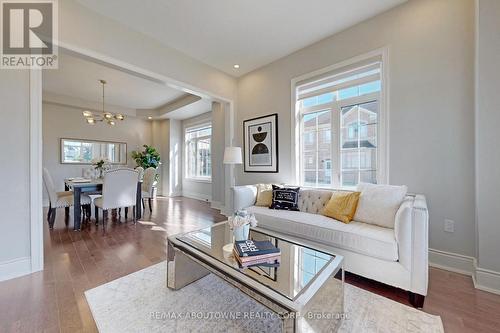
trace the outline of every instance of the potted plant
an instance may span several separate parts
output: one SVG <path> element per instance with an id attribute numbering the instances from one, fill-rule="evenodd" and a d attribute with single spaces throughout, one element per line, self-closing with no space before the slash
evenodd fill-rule
<path id="1" fill-rule="evenodd" d="M 132 151 L 131 156 L 135 160 L 137 167 L 141 167 L 145 169 L 152 167 L 156 169 L 161 165 L 161 159 L 160 155 L 154 147 L 147 145 L 143 145 L 144 151 Z M 153 197 L 156 197 L 156 184 L 159 179 L 159 175 L 157 172 L 155 182 L 153 186 Z"/>

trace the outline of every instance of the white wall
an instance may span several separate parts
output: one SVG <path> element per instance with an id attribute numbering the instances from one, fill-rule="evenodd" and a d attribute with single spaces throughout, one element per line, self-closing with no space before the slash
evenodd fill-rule
<path id="1" fill-rule="evenodd" d="M 237 168 L 237 184 L 263 182 L 293 182 L 290 140 L 291 114 L 291 79 L 382 47 L 389 47 L 390 104 L 390 157 L 389 164 L 391 184 L 407 184 L 411 192 L 424 193 L 427 197 L 430 213 L 430 247 L 466 255 L 474 255 L 474 132 L 473 128 L 474 118 L 474 2 L 469 0 L 414 0 L 357 25 L 246 75 L 238 81 L 238 107 L 236 127 L 237 144 L 242 146 L 241 127 L 243 120 L 272 113 L 279 113 L 280 170 L 279 174 L 258 174 L 244 173 L 241 168 Z M 442 230 L 445 217 L 455 220 L 455 233 L 446 233 Z"/>
<path id="2" fill-rule="evenodd" d="M 182 153 L 182 195 L 188 197 L 204 200 L 211 201 L 212 199 L 212 182 L 203 181 L 201 180 L 194 180 L 186 178 L 185 158 L 185 154 L 184 139 L 182 139 L 183 144 Z M 198 116 L 192 118 L 186 119 L 182 121 L 182 133 L 185 133 L 185 129 L 189 127 L 194 126 L 212 121 L 212 112 L 209 111 Z M 212 147 L 214 144 L 212 141 Z M 184 137 L 184 134 L 181 135 Z"/>
<path id="3" fill-rule="evenodd" d="M 498 128 L 500 121 L 500 99 L 499 95 L 500 83 L 500 0 L 480 0 L 478 18 L 478 84 L 476 129 L 477 189 L 478 254 L 478 266 L 482 268 L 500 272 L 500 209 L 499 201 L 500 181 L 500 151 L 498 147 L 500 140 L 500 132 Z M 500 289 L 500 273 L 497 275 L 497 289 Z"/>
<path id="4" fill-rule="evenodd" d="M 60 163 L 60 138 L 71 138 L 123 142 L 127 142 L 127 165 L 130 167 L 135 167 L 136 163 L 131 157 L 132 150 L 143 150 L 142 145 L 152 143 L 151 132 L 151 122 L 132 117 L 128 117 L 123 121 L 112 127 L 105 124 L 97 124 L 92 126 L 85 123 L 81 115 L 82 109 L 70 106 L 63 106 L 44 102 L 42 106 L 43 122 L 43 166 L 48 168 L 58 191 L 64 190 L 64 179 L 70 177 L 75 177 L 82 176 L 82 170 L 90 165 L 73 165 Z M 44 203 L 48 204 L 46 191 L 44 188 Z"/>
<path id="5" fill-rule="evenodd" d="M 30 200 L 29 185 L 30 150 L 29 143 L 29 71 L 0 70 L 0 157 L 0 170 L 2 175 L 4 188 L 0 193 L 0 227 L 2 231 L 0 235 L 0 281 L 9 278 L 22 274 L 26 274 L 31 269 L 30 262 L 30 217 L 29 204 Z"/>

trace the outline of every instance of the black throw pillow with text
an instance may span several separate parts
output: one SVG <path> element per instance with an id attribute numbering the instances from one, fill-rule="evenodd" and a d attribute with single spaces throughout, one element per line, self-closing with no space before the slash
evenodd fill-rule
<path id="1" fill-rule="evenodd" d="M 273 190 L 272 203 L 269 209 L 288 210 L 295 211 L 299 211 L 298 204 L 299 193 L 300 187 L 282 187 L 274 185 L 272 186 Z"/>

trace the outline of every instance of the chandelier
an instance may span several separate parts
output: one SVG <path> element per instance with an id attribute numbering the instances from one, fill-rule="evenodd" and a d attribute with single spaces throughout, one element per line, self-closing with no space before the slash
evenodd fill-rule
<path id="1" fill-rule="evenodd" d="M 125 117 L 121 114 L 117 113 L 113 113 L 105 111 L 105 87 L 106 81 L 102 79 L 98 81 L 102 84 L 102 112 L 97 114 L 94 113 L 88 110 L 84 110 L 82 113 L 85 119 L 88 124 L 93 125 L 97 122 L 107 122 L 108 125 L 113 126 L 116 124 L 115 120 L 122 121 Z"/>

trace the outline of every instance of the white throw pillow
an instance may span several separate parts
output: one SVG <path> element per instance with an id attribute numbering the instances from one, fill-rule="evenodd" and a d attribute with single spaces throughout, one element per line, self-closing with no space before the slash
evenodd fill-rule
<path id="1" fill-rule="evenodd" d="M 353 220 L 356 221 L 367 223 L 389 228 L 394 228 L 396 213 L 404 199 L 407 193 L 407 186 L 378 185 L 376 184 L 360 183 L 357 187 L 357 191 L 361 192 L 356 212 Z"/>

